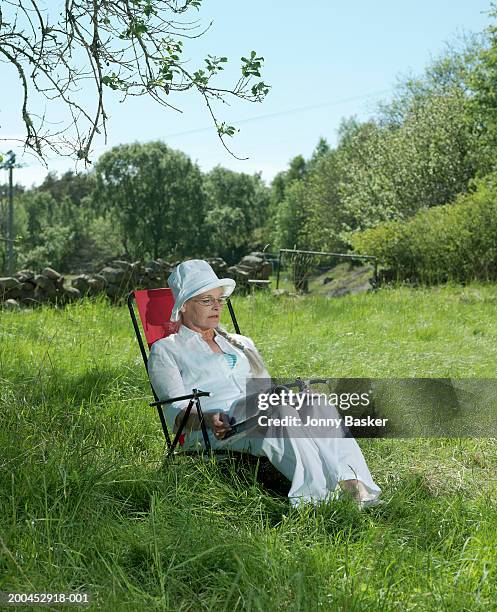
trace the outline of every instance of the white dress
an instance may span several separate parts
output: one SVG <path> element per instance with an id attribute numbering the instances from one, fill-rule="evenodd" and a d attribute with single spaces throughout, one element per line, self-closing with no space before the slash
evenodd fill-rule
<path id="1" fill-rule="evenodd" d="M 290 480 L 291 486 L 288 496 L 292 505 L 308 502 L 316 503 L 333 497 L 339 481 L 357 478 L 365 487 L 364 501 L 376 499 L 382 491 L 373 480 L 361 450 L 355 439 L 338 432 L 332 437 L 314 437 L 311 430 L 296 423 L 295 419 L 287 418 L 288 424 L 274 425 L 270 435 L 252 435 L 248 432 L 241 433 L 225 440 L 217 440 L 208 429 L 211 446 L 214 450 L 231 450 L 250 453 L 256 456 L 266 456 L 273 465 Z M 250 375 L 250 366 L 243 352 L 229 343 L 220 335 L 215 335 L 215 341 L 225 353 L 236 354 L 236 362 L 233 368 L 223 354 L 215 353 L 202 338 L 201 334 L 181 325 L 179 332 L 154 343 L 151 350 L 148 369 L 153 388 L 160 399 L 176 397 L 190 393 L 195 388 L 212 392 L 214 396 L 200 399 L 204 412 L 224 412 L 238 420 L 239 410 L 246 396 L 246 382 Z M 311 408 L 314 416 L 326 418 L 339 417 L 337 410 L 331 403 L 321 401 L 317 403 L 313 402 Z M 298 417 L 299 413 L 294 407 L 287 405 L 274 406 L 271 414 L 272 418 Z M 189 401 L 180 401 L 168 406 L 165 415 L 170 430 L 179 411 L 187 405 Z M 202 432 L 189 432 L 186 437 L 183 448 L 188 451 L 202 444 Z M 257 351 L 250 338 L 235 334 L 236 340 Z M 267 369 L 263 376 L 270 379 Z"/>

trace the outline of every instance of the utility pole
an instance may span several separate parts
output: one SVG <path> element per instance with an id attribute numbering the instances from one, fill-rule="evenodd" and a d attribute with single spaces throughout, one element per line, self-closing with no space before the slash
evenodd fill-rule
<path id="1" fill-rule="evenodd" d="M 0 166 L 0 168 L 8 170 L 9 174 L 8 208 L 7 229 L 7 236 L 6 240 L 7 244 L 7 274 L 11 276 L 14 272 L 14 244 L 15 240 L 14 235 L 14 216 L 13 193 L 13 171 L 14 167 L 20 167 L 15 163 L 16 157 L 12 151 L 7 151 L 7 159 Z"/>

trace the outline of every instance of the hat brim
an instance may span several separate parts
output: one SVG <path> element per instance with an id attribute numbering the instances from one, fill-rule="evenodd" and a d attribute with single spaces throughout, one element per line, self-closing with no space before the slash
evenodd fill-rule
<path id="1" fill-rule="evenodd" d="M 180 320 L 180 310 L 186 301 L 211 289 L 222 287 L 224 288 L 226 297 L 229 297 L 233 292 L 236 286 L 236 282 L 230 278 L 225 278 L 207 282 L 179 300 L 175 302 L 169 321 L 176 322 Z"/>

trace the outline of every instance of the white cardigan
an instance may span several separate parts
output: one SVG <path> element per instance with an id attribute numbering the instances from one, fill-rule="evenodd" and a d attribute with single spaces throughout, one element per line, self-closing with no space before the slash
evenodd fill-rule
<path id="1" fill-rule="evenodd" d="M 193 388 L 213 393 L 211 397 L 201 397 L 201 408 L 207 412 L 228 412 L 235 401 L 245 396 L 247 379 L 250 378 L 250 365 L 244 353 L 219 335 L 215 334 L 214 340 L 224 353 L 237 354 L 237 360 L 234 368 L 230 368 L 223 354 L 214 352 L 200 334 L 182 324 L 178 332 L 155 342 L 152 346 L 148 362 L 148 371 L 151 383 L 159 399 L 167 399 L 192 393 Z M 189 400 L 182 400 L 165 406 L 164 412 L 168 429 L 172 431 L 177 414 L 188 405 Z M 255 351 L 260 356 L 252 340 L 242 335 L 232 334 L 239 342 Z M 271 378 L 266 368 L 257 378 Z"/>

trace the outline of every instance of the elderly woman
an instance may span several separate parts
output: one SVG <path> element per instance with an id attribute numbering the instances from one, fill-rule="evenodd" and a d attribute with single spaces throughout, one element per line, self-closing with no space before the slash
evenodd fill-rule
<path id="1" fill-rule="evenodd" d="M 153 388 L 161 400 L 190 394 L 194 388 L 213 392 L 210 397 L 202 398 L 202 408 L 212 448 L 250 453 L 257 456 L 266 456 L 276 468 L 292 482 L 288 496 L 293 506 L 306 501 L 316 503 L 330 498 L 336 489 L 349 492 L 360 508 L 378 503 L 381 490 L 374 482 L 357 442 L 352 438 L 340 435 L 321 437 L 314 436 L 304 427 L 281 425 L 271 428 L 271 435 L 251 435 L 250 431 L 229 437 L 231 418 L 247 395 L 247 382 L 251 379 L 271 379 L 262 358 L 251 339 L 241 335 L 227 333 L 220 325 L 221 308 L 236 286 L 235 281 L 229 278 L 219 279 L 208 263 L 202 260 L 190 260 L 177 265 L 167 280 L 176 300 L 170 321 L 181 322 L 178 332 L 155 342 L 151 350 L 148 369 Z M 189 401 L 183 400 L 168 405 L 165 412 L 166 421 L 170 429 L 177 431 Z M 189 417 L 184 448 L 189 449 L 197 446 L 201 439 L 198 416 L 193 410 Z M 276 415 L 281 417 L 299 414 L 293 406 L 282 405 L 275 408 Z M 326 407 L 337 415 L 335 407 L 331 404 Z"/>

